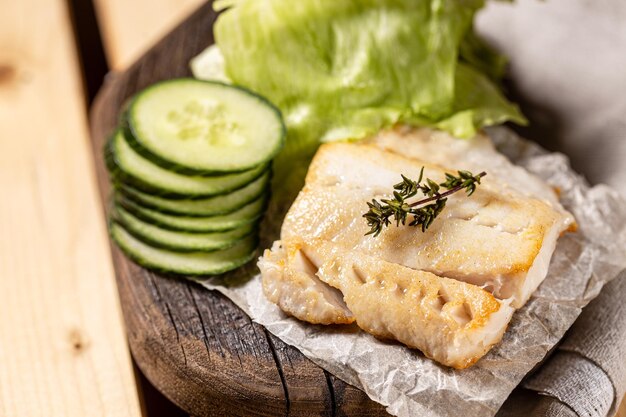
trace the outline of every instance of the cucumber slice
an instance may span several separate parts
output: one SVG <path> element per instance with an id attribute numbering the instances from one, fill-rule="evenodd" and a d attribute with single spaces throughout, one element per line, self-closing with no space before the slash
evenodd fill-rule
<path id="1" fill-rule="evenodd" d="M 257 241 L 256 237 L 249 237 L 242 240 L 230 248 L 222 251 L 181 253 L 153 247 L 137 239 L 118 223 L 112 222 L 110 229 L 110 234 L 119 247 L 133 260 L 141 266 L 160 272 L 191 276 L 218 275 L 236 269 L 253 259 L 256 253 Z"/>
<path id="2" fill-rule="evenodd" d="M 130 184 L 142 190 L 159 195 L 185 197 L 205 197 L 223 194 L 241 188 L 259 177 L 268 170 L 268 165 L 260 165 L 248 171 L 235 174 L 209 177 L 197 176 L 189 176 L 169 171 L 149 161 L 136 152 L 127 142 L 127 137 L 122 130 L 118 130 L 109 142 L 106 153 L 107 164 L 114 176 L 122 182 Z"/>
<path id="3" fill-rule="evenodd" d="M 229 194 L 201 199 L 196 199 L 174 200 L 161 197 L 146 193 L 124 185 L 120 186 L 119 190 L 127 197 L 143 206 L 168 214 L 192 216 L 211 216 L 230 213 L 255 200 L 267 192 L 270 178 L 270 172 L 268 171 L 260 177 L 242 188 Z"/>
<path id="4" fill-rule="evenodd" d="M 251 223 L 257 220 L 262 216 L 266 206 L 267 200 L 266 195 L 246 205 L 234 212 L 224 215 L 205 217 L 197 217 L 179 216 L 164 214 L 148 208 L 143 207 L 122 197 L 118 196 L 117 203 L 122 206 L 134 215 L 144 221 L 159 227 L 170 230 L 194 233 L 203 233 L 228 231 Z"/>
<path id="5" fill-rule="evenodd" d="M 256 225 L 251 223 L 230 231 L 210 233 L 191 233 L 172 231 L 160 228 L 145 222 L 134 216 L 120 206 L 115 206 L 115 219 L 130 233 L 137 238 L 152 246 L 180 252 L 207 251 L 207 252 L 226 249 L 233 246 L 242 239 L 252 234 L 256 229 Z"/>
<path id="6" fill-rule="evenodd" d="M 182 78 L 162 82 L 152 85 L 135 96 L 128 109 L 127 118 L 130 131 L 129 142 L 143 155 L 157 164 L 170 170 L 188 174 L 195 173 L 209 174 L 245 171 L 270 161 L 280 150 L 284 144 L 286 130 L 279 110 L 265 99 L 243 88 L 212 81 L 206 81 L 189 78 Z"/>

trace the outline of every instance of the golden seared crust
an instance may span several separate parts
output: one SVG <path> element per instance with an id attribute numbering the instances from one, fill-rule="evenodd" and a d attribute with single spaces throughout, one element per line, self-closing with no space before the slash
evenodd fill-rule
<path id="1" fill-rule="evenodd" d="M 321 240 L 302 241 L 295 239 L 282 242 L 288 254 L 300 252 L 315 266 L 315 273 L 320 280 L 340 291 L 348 308 L 354 316 L 359 327 L 378 337 L 397 340 L 411 347 L 419 349 L 427 356 L 445 365 L 461 369 L 471 365 L 486 353 L 492 345 L 499 341 L 507 325 L 513 310 L 479 287 L 450 279 L 442 278 L 424 271 L 417 271 L 360 254 L 347 251 L 334 243 Z"/>

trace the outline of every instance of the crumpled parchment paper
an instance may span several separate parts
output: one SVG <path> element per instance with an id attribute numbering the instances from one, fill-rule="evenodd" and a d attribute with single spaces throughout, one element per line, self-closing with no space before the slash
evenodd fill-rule
<path id="1" fill-rule="evenodd" d="M 245 283 L 225 286 L 218 281 L 202 281 L 202 286 L 222 292 L 259 323 L 288 344 L 293 345 L 314 362 L 343 380 L 363 390 L 374 400 L 386 406 L 390 414 L 402 417 L 414 416 L 427 417 L 461 416 L 486 417 L 494 416 L 511 391 L 550 351 L 573 323 L 585 305 L 599 293 L 603 285 L 626 267 L 626 201 L 615 191 L 604 185 L 591 187 L 571 169 L 565 155 L 549 153 L 538 146 L 522 139 L 505 128 L 492 128 L 489 132 L 499 150 L 512 160 L 560 190 L 562 204 L 575 215 L 579 228 L 578 232 L 566 234 L 559 240 L 550 265 L 548 276 L 527 304 L 515 313 L 502 341 L 472 367 L 465 370 L 456 370 L 444 367 L 424 357 L 421 353 L 398 344 L 380 341 L 366 333 L 347 326 L 343 331 L 340 326 L 329 327 L 312 325 L 284 315 L 278 307 L 267 301 L 262 292 L 260 277 L 256 276 Z"/>

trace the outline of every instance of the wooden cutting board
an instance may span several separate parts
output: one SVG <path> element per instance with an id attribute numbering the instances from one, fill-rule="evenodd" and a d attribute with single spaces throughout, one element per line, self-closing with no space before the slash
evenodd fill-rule
<path id="1" fill-rule="evenodd" d="M 286 345 L 250 319 L 247 315 L 226 298 L 190 282 L 149 272 L 128 260 L 115 245 L 111 245 L 120 298 L 131 351 L 138 365 L 150 381 L 171 400 L 194 416 L 379 416 L 388 415 L 382 406 L 372 401 L 361 391 L 336 378 L 308 360 L 296 349 Z M 212 27 L 216 17 L 209 2 L 192 15 L 126 71 L 109 75 L 95 101 L 91 113 L 91 135 L 101 197 L 107 211 L 111 190 L 102 154 L 103 145 L 117 124 L 120 108 L 127 99 L 142 88 L 160 80 L 189 75 L 188 61 L 213 42 Z"/>

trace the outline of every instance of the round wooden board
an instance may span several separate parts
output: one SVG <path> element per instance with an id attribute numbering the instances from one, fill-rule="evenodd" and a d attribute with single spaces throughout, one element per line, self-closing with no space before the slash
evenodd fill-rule
<path id="1" fill-rule="evenodd" d="M 171 400 L 192 415 L 207 416 L 377 416 L 388 415 L 382 406 L 372 401 L 361 391 L 334 377 L 307 359 L 296 349 L 286 345 L 257 324 L 225 297 L 193 283 L 152 273 L 131 262 L 115 246 L 111 245 L 121 303 L 131 351 L 140 368 L 151 382 Z M 121 106 L 134 93 L 159 80 L 189 75 L 188 61 L 213 42 L 212 27 L 216 17 L 209 2 L 192 15 L 125 72 L 109 74 L 91 110 L 91 131 L 98 179 L 102 200 L 107 207 L 111 190 L 102 154 L 103 145 L 115 127 Z"/>

